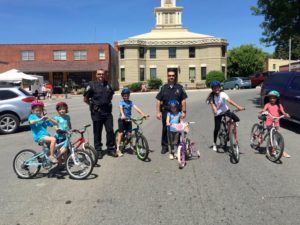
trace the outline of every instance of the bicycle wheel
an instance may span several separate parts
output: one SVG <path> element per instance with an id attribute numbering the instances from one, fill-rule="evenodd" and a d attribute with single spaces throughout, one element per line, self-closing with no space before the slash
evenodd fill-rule
<path id="1" fill-rule="evenodd" d="M 250 144 L 251 148 L 255 149 L 259 148 L 260 144 L 259 135 L 260 137 L 261 132 L 260 125 L 256 123 L 252 126 L 250 137 Z"/>
<path id="2" fill-rule="evenodd" d="M 282 156 L 284 149 L 284 139 L 281 133 L 280 133 L 276 131 L 271 131 L 268 140 L 266 148 L 267 156 L 267 157 L 270 161 L 275 162 L 279 160 Z"/>
<path id="3" fill-rule="evenodd" d="M 92 158 L 87 152 L 80 150 L 75 150 L 73 155 L 72 152 L 67 158 L 66 163 L 66 167 L 67 171 L 71 178 L 79 180 L 87 178 L 92 172 L 93 168 L 93 163 Z"/>
<path id="4" fill-rule="evenodd" d="M 221 123 L 220 129 L 218 135 L 219 144 L 218 142 L 217 145 L 218 145 L 222 148 L 224 149 L 222 150 L 226 151 L 227 148 L 228 136 L 225 122 L 223 120 Z"/>
<path id="5" fill-rule="evenodd" d="M 233 127 L 231 129 L 229 136 L 230 143 L 230 147 L 233 159 L 234 159 L 236 163 L 238 163 L 240 159 L 239 144 L 238 146 L 237 133 L 236 127 L 234 124 Z"/>
<path id="6" fill-rule="evenodd" d="M 180 170 L 181 169 L 186 165 L 185 156 L 185 152 L 182 145 L 179 145 L 177 151 L 177 157 L 179 165 Z"/>
<path id="7" fill-rule="evenodd" d="M 149 152 L 149 147 L 146 137 L 141 134 L 137 134 L 136 136 L 135 149 L 138 159 L 144 161 L 148 158 Z"/>
<path id="8" fill-rule="evenodd" d="M 28 149 L 27 149 L 20 151 L 14 158 L 13 163 L 13 167 L 14 171 L 19 178 L 22 178 L 27 179 L 36 176 L 39 171 L 41 167 L 39 163 L 37 158 L 33 157 L 37 154 L 36 153 L 34 150 Z"/>
<path id="9" fill-rule="evenodd" d="M 88 143 L 84 143 L 84 146 L 82 150 L 86 151 L 91 157 L 93 161 L 93 166 L 97 165 L 98 160 L 98 156 L 97 152 L 93 146 L 92 146 Z"/>

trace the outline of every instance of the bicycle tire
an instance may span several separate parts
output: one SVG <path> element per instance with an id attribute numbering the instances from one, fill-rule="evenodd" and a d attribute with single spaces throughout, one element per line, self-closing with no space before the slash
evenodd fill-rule
<path id="1" fill-rule="evenodd" d="M 186 164 L 185 157 L 185 152 L 183 150 L 182 145 L 179 145 L 177 151 L 177 157 L 179 165 L 179 169 L 182 169 L 185 165 Z"/>
<path id="2" fill-rule="evenodd" d="M 93 164 L 92 157 L 86 151 L 80 150 L 75 150 L 74 153 L 74 158 L 71 152 L 67 158 L 66 163 L 66 168 L 69 175 L 72 179 L 81 180 L 86 178 L 92 173 L 93 169 Z M 79 171 L 73 171 L 73 169 L 74 167 L 79 168 Z M 74 161 L 75 158 L 76 163 Z M 76 165 L 77 162 L 78 165 Z"/>
<path id="3" fill-rule="evenodd" d="M 82 150 L 83 150 L 90 154 L 91 158 L 92 157 L 94 167 L 96 164 L 97 166 L 98 160 L 98 156 L 97 152 L 93 146 L 92 146 L 88 143 L 84 143 L 84 146 Z"/>
<path id="4" fill-rule="evenodd" d="M 284 151 L 284 139 L 281 133 L 280 133 L 276 131 L 272 134 L 274 135 L 271 137 L 271 133 L 270 133 L 267 144 L 266 149 L 267 158 L 271 161 L 274 162 L 276 162 L 281 159 L 282 155 Z M 272 154 L 272 150 L 274 147 L 276 148 L 275 151 L 276 154 Z M 272 146 L 271 139 L 272 138 L 273 138 L 273 143 L 275 143 L 275 146 Z"/>
<path id="5" fill-rule="evenodd" d="M 144 161 L 148 158 L 149 152 L 150 151 L 149 148 L 148 142 L 145 136 L 141 134 L 137 134 L 136 136 L 135 149 L 138 159 Z"/>
<path id="6" fill-rule="evenodd" d="M 14 171 L 18 177 L 24 179 L 28 179 L 33 177 L 37 175 L 40 170 L 41 166 L 40 165 L 36 166 L 32 166 L 34 167 L 24 165 L 24 161 L 31 159 L 33 156 L 37 154 L 34 150 L 28 149 L 24 149 L 17 153 L 13 160 L 13 167 Z M 37 158 L 32 161 L 37 164 L 36 165 L 39 163 Z M 29 157 L 24 158 L 24 156 L 27 152 L 29 155 Z M 19 167 L 18 164 L 19 160 L 21 163 L 21 165 Z M 23 156 L 23 158 L 21 159 L 19 158 Z M 31 167 L 33 170 L 31 171 L 30 172 Z M 26 173 L 23 172 L 27 171 L 26 172 Z"/>
<path id="7" fill-rule="evenodd" d="M 231 129 L 230 134 L 229 132 L 230 147 L 232 156 L 236 163 L 238 163 L 240 159 L 239 147 L 238 142 L 236 139 L 236 137 L 234 133 L 235 131 L 233 130 L 237 128 L 234 125 Z"/>
<path id="8" fill-rule="evenodd" d="M 226 128 L 226 125 L 224 121 L 222 121 L 221 124 L 220 129 L 218 135 L 219 145 L 225 152 L 227 148 L 228 136 Z"/>
<path id="9" fill-rule="evenodd" d="M 251 130 L 250 139 L 250 144 L 251 148 L 256 149 L 260 147 L 259 138 L 260 132 L 261 134 L 260 128 L 261 124 L 260 126 L 258 123 L 256 123 L 252 126 Z"/>

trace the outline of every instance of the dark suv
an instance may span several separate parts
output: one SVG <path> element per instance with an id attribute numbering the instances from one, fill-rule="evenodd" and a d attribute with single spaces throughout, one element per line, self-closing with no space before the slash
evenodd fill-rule
<path id="1" fill-rule="evenodd" d="M 266 96 L 269 91 L 274 90 L 279 91 L 281 96 L 280 100 L 286 112 L 288 112 L 291 116 L 291 120 L 295 120 L 300 123 L 300 72 L 280 72 L 278 73 L 274 73 L 269 76 L 263 83 L 261 91 L 261 95 L 262 103 L 265 104 L 267 100 Z"/>

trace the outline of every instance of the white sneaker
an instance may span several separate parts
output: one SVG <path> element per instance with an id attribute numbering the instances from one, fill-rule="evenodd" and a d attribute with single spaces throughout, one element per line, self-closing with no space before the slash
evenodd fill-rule
<path id="1" fill-rule="evenodd" d="M 213 144 L 212 150 L 216 152 L 217 152 L 217 148 L 216 144 Z"/>
<path id="2" fill-rule="evenodd" d="M 173 154 L 169 154 L 169 158 L 170 160 L 174 160 L 174 155 Z"/>

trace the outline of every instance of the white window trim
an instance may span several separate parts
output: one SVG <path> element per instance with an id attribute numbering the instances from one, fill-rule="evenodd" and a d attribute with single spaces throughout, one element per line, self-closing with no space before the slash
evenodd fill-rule
<path id="1" fill-rule="evenodd" d="M 142 68 L 145 68 L 145 65 L 141 65 L 138 67 Z"/>
<path id="2" fill-rule="evenodd" d="M 223 67 L 226 67 L 226 64 L 222 64 Z"/>
<path id="3" fill-rule="evenodd" d="M 123 65 L 121 65 L 120 68 L 121 69 L 125 68 L 125 66 Z"/>
<path id="4" fill-rule="evenodd" d="M 201 64 L 201 67 L 207 67 L 207 64 Z"/>
<path id="5" fill-rule="evenodd" d="M 196 68 L 196 65 L 189 65 L 189 68 Z"/>
<path id="6" fill-rule="evenodd" d="M 149 68 L 157 68 L 157 66 L 155 65 L 150 65 Z"/>

